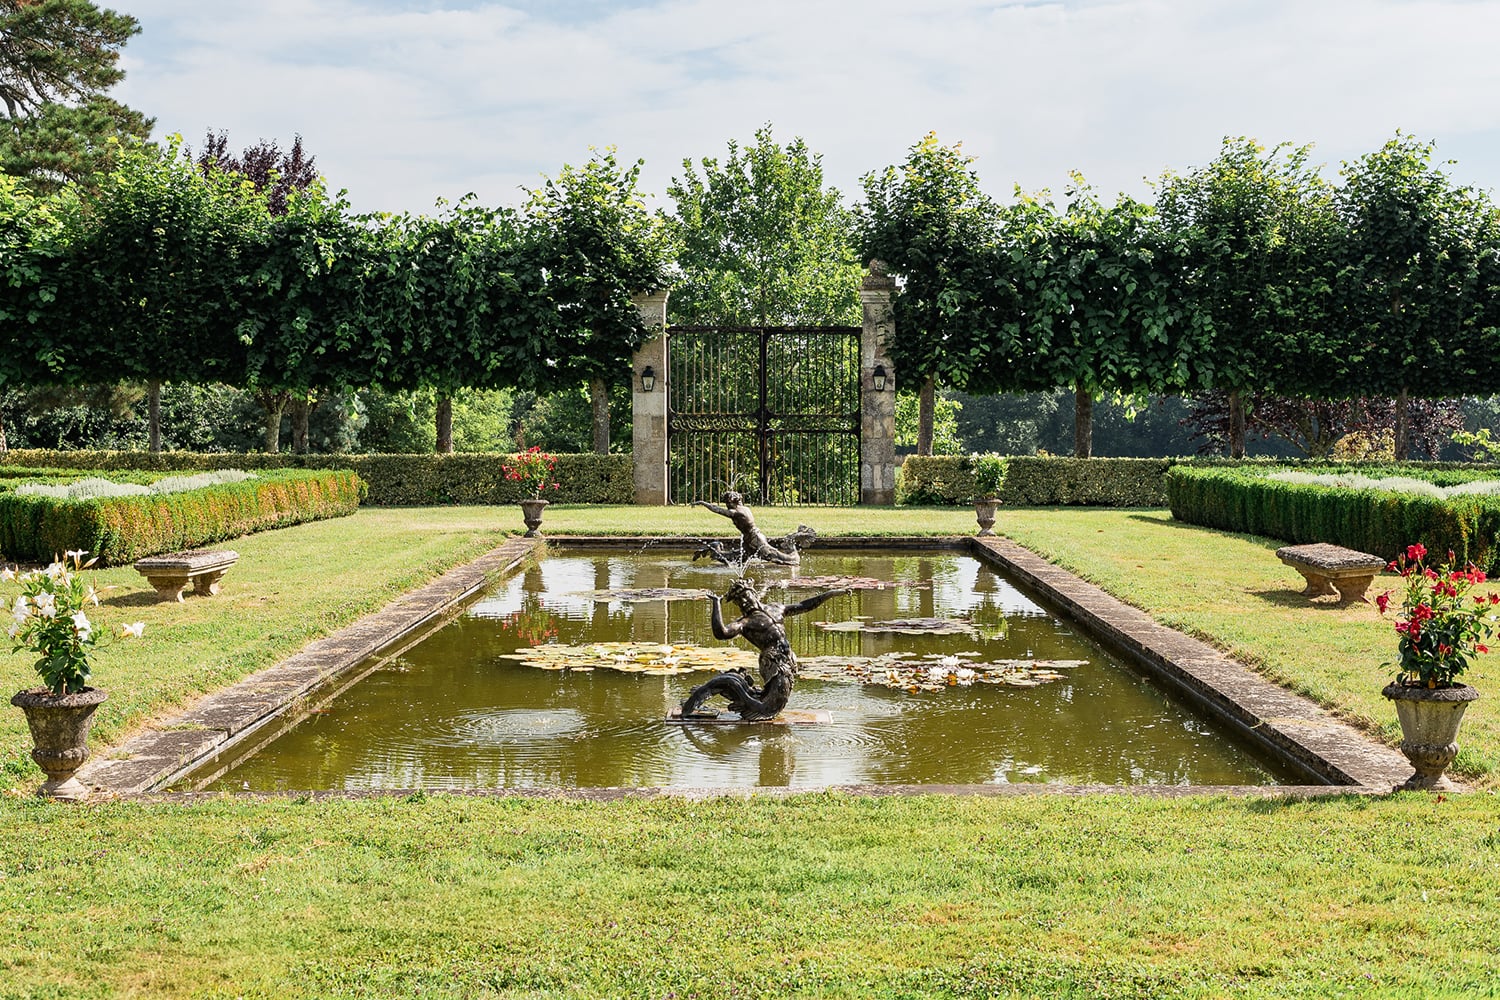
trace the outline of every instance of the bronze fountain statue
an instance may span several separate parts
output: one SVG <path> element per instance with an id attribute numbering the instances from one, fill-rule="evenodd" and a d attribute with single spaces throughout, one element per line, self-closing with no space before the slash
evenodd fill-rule
<path id="1" fill-rule="evenodd" d="M 756 688 L 748 672 L 742 669 L 724 672 L 694 689 L 680 707 L 680 719 L 717 719 L 718 712 L 705 712 L 702 707 L 709 698 L 720 694 L 728 700 L 730 709 L 747 722 L 765 721 L 774 718 L 785 708 L 797 676 L 798 664 L 787 638 L 784 626 L 785 618 L 811 611 L 834 597 L 850 593 L 850 588 L 827 591 L 791 605 L 767 603 L 751 581 L 741 578 L 733 583 L 723 598 L 741 608 L 742 616 L 727 625 L 723 622 L 720 596 L 712 594 L 706 595 L 712 604 L 711 627 L 714 637 L 721 640 L 742 636 L 759 649 L 759 668 L 762 684 Z"/>
<path id="2" fill-rule="evenodd" d="M 809 546 L 816 539 L 816 531 L 802 524 L 796 531 L 775 539 L 769 539 L 755 523 L 754 515 L 740 493 L 730 490 L 724 494 L 722 507 L 700 499 L 696 504 L 730 520 L 741 534 L 739 558 L 733 558 L 723 544 L 705 540 L 692 558 L 708 557 L 720 565 L 742 565 L 754 559 L 776 564 L 794 566 L 800 564 L 799 548 Z"/>

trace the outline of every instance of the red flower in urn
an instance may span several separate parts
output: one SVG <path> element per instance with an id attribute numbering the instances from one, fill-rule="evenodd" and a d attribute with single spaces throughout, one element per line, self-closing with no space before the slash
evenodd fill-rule
<path id="1" fill-rule="evenodd" d="M 1414 544 L 1390 566 L 1401 574 L 1405 582 L 1405 592 L 1394 628 L 1400 637 L 1397 681 L 1433 688 L 1454 686 L 1473 656 L 1489 652 L 1483 641 L 1493 633 L 1496 619 L 1489 611 L 1500 602 L 1500 594 L 1467 596 L 1472 587 L 1486 582 L 1486 574 L 1471 563 L 1457 569 L 1452 551 L 1447 561 L 1434 570 L 1425 564 L 1427 549 L 1420 544 Z M 1380 594 L 1374 603 L 1383 615 L 1391 604 L 1391 593 Z"/>
<path id="2" fill-rule="evenodd" d="M 533 499 L 540 499 L 545 489 L 558 489 L 560 484 L 552 478 L 557 461 L 556 456 L 542 451 L 536 445 L 513 456 L 512 461 L 502 464 L 502 471 L 507 481 L 519 483 L 530 492 Z"/>

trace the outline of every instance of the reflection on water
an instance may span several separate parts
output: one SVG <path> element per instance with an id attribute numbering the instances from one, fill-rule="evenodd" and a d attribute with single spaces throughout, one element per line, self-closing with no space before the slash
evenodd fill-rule
<path id="1" fill-rule="evenodd" d="M 807 787 L 859 783 L 933 783 L 1274 784 L 1290 777 L 1231 742 L 970 557 L 948 554 L 883 556 L 813 551 L 805 556 L 801 576 L 847 575 L 930 584 L 857 591 L 787 623 L 798 655 L 948 654 L 976 650 L 986 660 L 1015 658 L 1088 660 L 1060 681 L 1024 689 L 985 685 L 914 694 L 844 682 L 803 680 L 793 693 L 793 708 L 830 710 L 834 723 L 808 726 L 670 726 L 661 721 L 707 673 L 660 677 L 610 671 L 554 672 L 521 666 L 501 655 L 534 644 L 625 640 L 712 644 L 706 601 L 600 602 L 587 595 L 603 590 L 657 587 L 726 589 L 735 571 L 692 564 L 681 554 L 571 553 L 552 557 L 495 588 L 460 618 L 376 672 L 220 781 L 223 788 L 304 789 L 671 786 L 676 787 Z M 873 618 L 953 617 L 977 623 L 979 637 L 824 632 L 813 623 L 862 616 Z M 752 573 L 763 581 L 792 577 L 791 568 L 766 567 Z"/>

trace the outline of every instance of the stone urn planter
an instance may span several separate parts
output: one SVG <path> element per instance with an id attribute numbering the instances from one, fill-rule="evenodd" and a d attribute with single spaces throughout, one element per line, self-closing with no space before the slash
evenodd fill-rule
<path id="1" fill-rule="evenodd" d="M 69 801 L 81 800 L 89 794 L 88 789 L 74 776 L 89 756 L 87 739 L 94 712 L 108 697 L 105 691 L 88 686 L 80 691 L 59 696 L 44 687 L 20 692 L 11 699 L 12 705 L 21 709 L 26 717 L 35 746 L 31 754 L 34 761 L 47 774 L 48 780 L 38 789 L 38 795 Z"/>
<path id="2" fill-rule="evenodd" d="M 1403 734 L 1400 749 L 1412 764 L 1416 772 L 1396 790 L 1442 789 L 1452 786 L 1443 774 L 1458 754 L 1456 736 L 1464 713 L 1469 703 L 1480 697 L 1473 687 L 1461 684 L 1434 688 L 1391 682 L 1381 692 L 1394 703 Z"/>
<path id="3" fill-rule="evenodd" d="M 979 536 L 994 536 L 993 526 L 995 522 L 997 509 L 1000 503 L 999 499 L 976 499 L 974 503 L 977 522 L 980 528 Z"/>
<path id="4" fill-rule="evenodd" d="M 550 502 L 544 499 L 536 498 L 519 501 L 523 511 L 523 521 L 528 530 L 523 537 L 538 537 L 544 511 Z"/>

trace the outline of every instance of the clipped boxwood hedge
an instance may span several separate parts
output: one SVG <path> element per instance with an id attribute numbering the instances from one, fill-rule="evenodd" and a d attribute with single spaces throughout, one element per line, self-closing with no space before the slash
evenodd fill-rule
<path id="1" fill-rule="evenodd" d="M 1292 483 L 1267 478 L 1265 469 L 1203 468 L 1178 465 L 1165 475 L 1169 505 L 1176 520 L 1228 531 L 1259 535 L 1294 543 L 1328 542 L 1391 559 L 1417 541 L 1442 556 L 1451 550 L 1460 561 L 1470 561 L 1491 573 L 1500 565 L 1500 497 L 1467 495 L 1444 499 L 1385 491 Z M 1378 467 L 1360 467 L 1363 474 L 1398 473 L 1449 485 L 1495 475 L 1493 471 Z"/>
<path id="2" fill-rule="evenodd" d="M 1057 457 L 1015 456 L 1004 459 L 1006 471 L 1000 498 L 1005 504 L 1030 506 L 1088 505 L 1122 507 L 1160 507 L 1166 502 L 1161 477 L 1178 459 L 1101 458 L 1081 459 Z M 973 473 L 975 456 L 907 456 L 897 480 L 897 503 L 904 504 L 959 505 L 971 502 L 975 494 Z"/>
<path id="3" fill-rule="evenodd" d="M 194 548 L 231 539 L 250 532 L 351 514 L 358 508 L 364 483 L 349 470 L 285 470 L 260 471 L 255 479 L 171 494 L 68 500 L 0 493 L 0 552 L 9 559 L 44 562 L 70 550 L 85 550 L 105 565 L 128 563 L 145 556 Z"/>
<path id="4" fill-rule="evenodd" d="M 286 468 L 349 469 L 368 484 L 367 504 L 386 506 L 413 506 L 443 504 L 511 504 L 527 495 L 519 484 L 506 482 L 500 468 L 511 456 L 499 453 L 425 454 L 315 455 L 246 453 L 134 452 L 13 450 L 0 455 L 0 470 L 7 465 L 100 470 L 205 471 L 228 468 L 251 470 Z M 561 488 L 546 493 L 547 499 L 564 503 L 631 504 L 634 496 L 632 464 L 629 455 L 559 454 L 555 474 Z"/>
<path id="5" fill-rule="evenodd" d="M 976 456 L 907 456 L 899 471 L 896 486 L 896 504 L 929 505 L 956 505 L 971 502 L 976 492 L 974 473 Z"/>
<path id="6" fill-rule="evenodd" d="M 1008 504 L 1034 506 L 1077 505 L 1121 507 L 1160 507 L 1166 499 L 1161 477 L 1178 460 L 1147 458 L 1098 458 L 1044 457 L 1032 456 L 1009 458 L 1002 500 Z"/>

